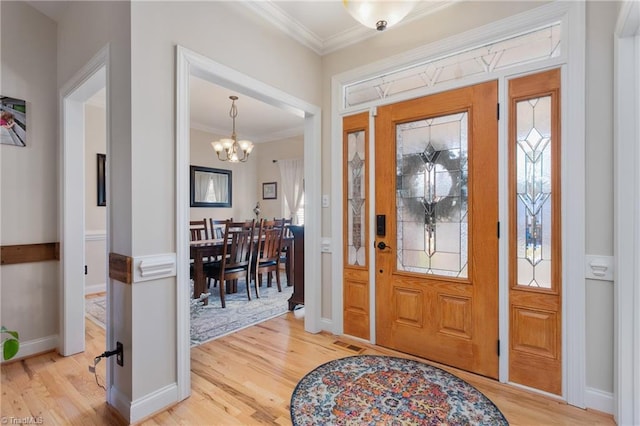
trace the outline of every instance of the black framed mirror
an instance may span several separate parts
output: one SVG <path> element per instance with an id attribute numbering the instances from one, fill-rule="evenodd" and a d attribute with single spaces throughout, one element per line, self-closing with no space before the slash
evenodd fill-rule
<path id="1" fill-rule="evenodd" d="M 190 168 L 190 207 L 232 207 L 232 174 L 231 170 L 212 168 L 192 165 Z"/>

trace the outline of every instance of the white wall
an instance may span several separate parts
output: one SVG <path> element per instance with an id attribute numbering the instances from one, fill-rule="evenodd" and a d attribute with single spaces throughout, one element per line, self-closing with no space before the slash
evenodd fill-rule
<path id="1" fill-rule="evenodd" d="M 58 242 L 57 149 L 56 23 L 23 2 L 4 2 L 0 3 L 1 55 L 0 95 L 24 99 L 27 103 L 27 147 L 0 145 L 0 244 L 5 245 Z M 57 346 L 59 273 L 57 260 L 2 266 L 0 274 L 0 324 L 20 332 L 22 344 L 18 357 L 54 348 Z"/>
<path id="2" fill-rule="evenodd" d="M 191 143 L 190 147 L 191 165 L 230 170 L 232 174 L 232 206 L 228 208 L 191 207 L 190 212 L 191 221 L 211 218 L 221 220 L 231 218 L 238 220 L 252 219 L 256 216 L 252 213 L 256 200 L 256 171 L 257 157 L 254 150 L 246 163 L 232 163 L 219 161 L 211 145 L 211 142 L 227 136 L 217 135 L 191 128 Z"/>
<path id="3" fill-rule="evenodd" d="M 85 276 L 85 293 L 88 294 L 106 291 L 106 206 L 97 206 L 97 153 L 106 154 L 106 109 L 102 107 L 86 104 L 85 109 L 85 262 L 88 272 Z"/>

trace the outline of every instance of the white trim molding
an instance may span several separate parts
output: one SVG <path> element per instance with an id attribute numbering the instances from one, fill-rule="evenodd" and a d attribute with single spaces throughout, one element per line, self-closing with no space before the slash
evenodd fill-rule
<path id="1" fill-rule="evenodd" d="M 88 61 L 59 91 L 60 128 L 59 173 L 59 229 L 61 252 L 60 283 L 60 321 L 59 352 L 65 356 L 84 351 L 85 347 L 84 297 L 85 293 L 84 282 L 85 237 L 84 156 L 85 149 L 84 120 L 84 102 L 108 84 L 110 46 L 107 44 Z M 110 337 L 109 326 L 107 328 L 107 341 Z M 109 116 L 109 101 L 105 107 Z"/>
<path id="2" fill-rule="evenodd" d="M 59 338 L 57 334 L 27 341 L 21 341 L 19 350 L 15 357 L 10 360 L 12 362 L 18 359 L 30 357 L 39 354 L 55 350 L 58 346 Z M 7 361 L 2 361 L 2 363 L 9 362 Z"/>
<path id="3" fill-rule="evenodd" d="M 640 63 L 640 3 L 626 0 L 621 6 L 615 31 L 614 68 L 614 237 L 614 256 L 616 260 L 614 282 L 614 417 L 619 425 L 640 425 L 640 265 L 637 261 L 640 257 L 640 174 L 637 166 L 640 161 Z"/>
<path id="4" fill-rule="evenodd" d="M 134 257 L 133 262 L 133 283 L 147 281 L 176 276 L 176 253 L 169 253 L 167 254 L 163 254 L 140 256 Z"/>
<path id="5" fill-rule="evenodd" d="M 614 412 L 614 397 L 613 393 L 609 392 L 605 392 L 598 389 L 587 387 L 585 393 L 585 405 L 590 408 L 596 410 L 606 413 L 611 414 Z"/>
<path id="6" fill-rule="evenodd" d="M 106 239 L 106 230 L 87 230 L 89 231 L 85 231 L 85 240 L 86 242 L 91 241 L 105 241 Z"/>

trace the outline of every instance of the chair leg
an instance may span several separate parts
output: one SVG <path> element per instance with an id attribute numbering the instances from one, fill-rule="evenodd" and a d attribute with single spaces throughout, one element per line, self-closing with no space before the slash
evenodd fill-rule
<path id="1" fill-rule="evenodd" d="M 220 280 L 220 284 L 219 288 L 221 303 L 222 308 L 224 308 L 226 307 L 225 300 L 225 285 L 222 283 L 226 282 L 224 280 Z"/>
<path id="2" fill-rule="evenodd" d="M 254 284 L 255 294 L 256 292 L 256 298 L 260 298 L 258 281 L 257 280 L 258 275 L 257 273 L 253 273 L 252 276 L 252 280 Z M 249 283 L 247 286 L 248 289 L 249 285 Z"/>
<path id="3" fill-rule="evenodd" d="M 277 286 L 279 292 L 282 292 L 281 281 L 280 277 L 280 273 L 278 269 L 277 269 L 273 272 L 275 273 Z"/>
<path id="4" fill-rule="evenodd" d="M 246 284 L 246 288 L 248 300 L 251 300 L 250 290 L 250 286 L 251 280 L 250 276 L 247 272 L 247 274 L 245 278 Z"/>

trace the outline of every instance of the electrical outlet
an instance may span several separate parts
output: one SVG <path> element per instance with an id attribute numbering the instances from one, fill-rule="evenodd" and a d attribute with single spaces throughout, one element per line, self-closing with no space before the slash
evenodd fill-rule
<path id="1" fill-rule="evenodd" d="M 121 342 L 117 342 L 116 345 L 117 345 L 116 348 L 117 351 L 116 356 L 116 361 L 119 366 L 123 366 L 124 365 L 123 358 L 123 346 Z"/>

